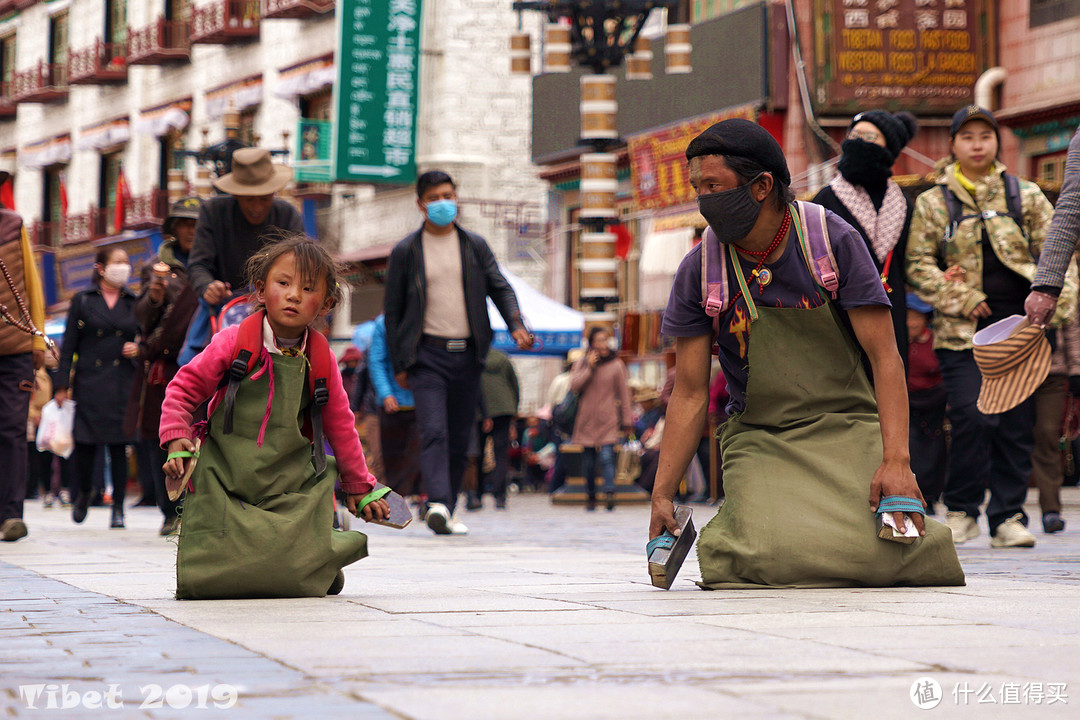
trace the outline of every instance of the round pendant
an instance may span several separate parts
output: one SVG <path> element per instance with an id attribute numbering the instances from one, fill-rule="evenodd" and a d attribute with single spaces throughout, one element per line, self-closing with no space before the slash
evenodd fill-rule
<path id="1" fill-rule="evenodd" d="M 763 288 L 769 284 L 773 278 L 772 270 L 764 267 L 759 270 L 758 277 L 759 287 Z"/>

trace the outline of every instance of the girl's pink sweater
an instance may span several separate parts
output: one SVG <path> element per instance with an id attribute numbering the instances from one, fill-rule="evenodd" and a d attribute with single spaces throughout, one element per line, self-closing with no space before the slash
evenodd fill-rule
<path id="1" fill-rule="evenodd" d="M 207 398 L 211 398 L 207 414 L 212 414 L 225 395 L 225 388 L 217 388 L 228 371 L 237 340 L 239 324 L 225 329 L 215 335 L 208 347 L 181 369 L 167 387 L 159 429 L 160 441 L 163 447 L 173 440 L 181 438 L 192 439 L 192 414 L 195 408 Z M 342 489 L 348 494 L 366 494 L 374 488 L 375 479 L 368 470 L 338 366 L 331 361 L 332 370 L 328 380 L 329 400 L 322 412 L 324 433 L 334 451 Z"/>

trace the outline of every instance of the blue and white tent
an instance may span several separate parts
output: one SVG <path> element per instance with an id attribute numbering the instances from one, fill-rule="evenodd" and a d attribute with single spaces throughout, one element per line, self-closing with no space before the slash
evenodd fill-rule
<path id="1" fill-rule="evenodd" d="M 562 356 L 572 349 L 581 347 L 584 325 L 584 314 L 564 305 L 536 290 L 501 265 L 500 270 L 515 291 L 521 312 L 536 338 L 534 349 L 529 351 L 519 351 L 508 330 L 505 322 L 492 301 L 488 299 L 488 308 L 491 326 L 494 332 L 493 347 L 509 354 Z"/>

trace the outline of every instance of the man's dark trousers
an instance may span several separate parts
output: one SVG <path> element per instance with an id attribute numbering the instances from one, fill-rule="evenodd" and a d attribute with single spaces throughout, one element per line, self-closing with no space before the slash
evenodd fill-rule
<path id="1" fill-rule="evenodd" d="M 32 389 L 34 378 L 33 357 L 30 352 L 0 356 L 0 431 L 0 524 L 11 518 L 22 518 L 28 471 L 27 419 L 31 394 L 25 387 L 27 382 Z"/>
<path id="2" fill-rule="evenodd" d="M 1017 513 L 1021 513 L 1023 525 L 1027 525 L 1027 516 L 1023 508 L 1032 467 L 1031 456 L 1034 446 L 1033 430 L 1035 419 L 1033 398 L 1029 398 L 1016 407 L 1004 413 L 988 415 L 978 411 L 977 403 L 982 381 L 972 350 L 961 351 L 937 350 L 937 354 L 947 393 L 951 431 L 949 467 L 943 499 L 949 511 L 962 511 L 976 519 L 987 488 L 991 494 L 986 513 L 991 534 L 1002 523 Z"/>
<path id="3" fill-rule="evenodd" d="M 421 442 L 421 471 L 430 501 L 444 504 L 452 515 L 455 508 L 467 462 L 467 452 L 478 406 L 482 368 L 476 359 L 475 347 L 470 342 L 464 350 L 455 352 L 431 345 L 425 337 L 420 344 L 416 362 L 408 371 L 409 386 L 413 393 Z"/>

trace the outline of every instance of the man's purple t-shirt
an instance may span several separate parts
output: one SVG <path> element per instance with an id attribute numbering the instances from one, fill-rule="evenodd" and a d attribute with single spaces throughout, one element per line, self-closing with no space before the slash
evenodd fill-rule
<path id="1" fill-rule="evenodd" d="M 821 294 L 804 260 L 793 228 L 781 259 L 766 266 L 774 273 L 771 282 L 763 288 L 748 279 L 756 264 L 734 252 L 727 252 L 729 296 L 739 292 L 731 262 L 732 257 L 738 257 L 755 304 L 760 307 L 815 308 L 827 301 L 827 295 Z M 836 303 L 843 310 L 870 305 L 890 306 L 884 287 L 865 243 L 858 233 L 835 214 L 826 210 L 827 225 L 839 276 L 839 285 Z M 713 320 L 703 309 L 701 291 L 701 247 L 699 243 L 684 257 L 676 274 L 662 323 L 662 334 L 672 337 L 691 337 L 713 334 Z M 728 382 L 730 397 L 728 413 L 744 410 L 747 379 L 747 347 L 750 328 L 750 318 L 745 299 L 741 298 L 720 317 L 718 338 L 719 360 Z"/>

